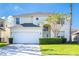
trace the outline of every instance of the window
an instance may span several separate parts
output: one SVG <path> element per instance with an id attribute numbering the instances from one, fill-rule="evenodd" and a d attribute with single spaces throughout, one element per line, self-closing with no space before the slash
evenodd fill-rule
<path id="1" fill-rule="evenodd" d="M 64 20 L 66 19 L 62 18 L 61 23 L 62 26 L 64 24 Z"/>
<path id="2" fill-rule="evenodd" d="M 59 38 L 64 38 L 64 36 L 56 36 Z"/>
<path id="3" fill-rule="evenodd" d="M 36 18 L 36 20 L 39 20 L 39 18 Z"/>
<path id="4" fill-rule="evenodd" d="M 77 35 L 74 39 L 74 41 L 77 41 Z"/>
<path id="5" fill-rule="evenodd" d="M 58 35 L 58 38 L 64 38 L 65 31 L 64 33 L 64 31 L 60 31 Z"/>
<path id="6" fill-rule="evenodd" d="M 60 35 L 63 36 L 64 36 L 65 32 L 64 31 L 60 31 Z"/>
<path id="7" fill-rule="evenodd" d="M 61 36 L 61 38 L 64 38 L 64 36 Z"/>
<path id="8" fill-rule="evenodd" d="M 16 18 L 16 24 L 20 24 L 20 19 L 18 18 Z"/>
<path id="9" fill-rule="evenodd" d="M 47 37 L 48 39 L 48 35 L 47 33 Z"/>

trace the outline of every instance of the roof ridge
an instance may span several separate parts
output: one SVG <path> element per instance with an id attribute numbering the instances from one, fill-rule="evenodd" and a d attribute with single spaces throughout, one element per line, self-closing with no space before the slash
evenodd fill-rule
<path id="1" fill-rule="evenodd" d="M 25 15 L 29 15 L 33 14 L 42 13 L 53 14 L 52 12 L 33 12 L 29 13 L 25 13 L 17 15 L 12 15 L 14 16 L 18 16 Z"/>

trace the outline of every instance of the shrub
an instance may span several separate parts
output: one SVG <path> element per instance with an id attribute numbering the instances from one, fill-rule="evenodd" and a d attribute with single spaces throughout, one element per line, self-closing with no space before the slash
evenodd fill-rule
<path id="1" fill-rule="evenodd" d="M 2 47 L 8 45 L 8 44 L 4 42 L 0 42 L 0 47 Z"/>
<path id="2" fill-rule="evenodd" d="M 67 39 L 65 38 L 60 38 L 62 39 L 62 43 L 66 43 L 67 41 Z"/>
<path id="3" fill-rule="evenodd" d="M 64 38 L 40 38 L 39 40 L 40 44 L 56 44 L 65 43 L 66 41 L 66 39 Z"/>
<path id="4" fill-rule="evenodd" d="M 71 44 L 78 44 L 78 42 L 76 41 L 72 41 Z"/>

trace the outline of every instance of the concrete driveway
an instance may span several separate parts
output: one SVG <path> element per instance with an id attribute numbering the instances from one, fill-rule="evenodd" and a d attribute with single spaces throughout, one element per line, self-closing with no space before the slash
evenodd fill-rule
<path id="1" fill-rule="evenodd" d="M 3 47 L 0 48 L 0 56 L 21 56 L 19 55 L 23 56 L 36 55 L 38 56 L 42 54 L 41 53 L 40 50 L 39 45 L 33 45 L 21 44 L 13 44 Z"/>

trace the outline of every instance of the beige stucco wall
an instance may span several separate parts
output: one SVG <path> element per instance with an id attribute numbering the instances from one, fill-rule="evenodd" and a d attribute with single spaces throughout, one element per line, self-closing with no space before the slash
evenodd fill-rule
<path id="1" fill-rule="evenodd" d="M 20 18 L 20 24 L 27 23 L 34 23 L 35 24 L 39 22 L 44 21 L 44 18 L 45 20 L 48 16 L 49 15 L 45 15 L 37 14 L 38 15 L 34 14 L 33 15 L 29 15 L 21 16 L 15 16 L 14 18 L 14 22 L 13 22 L 16 26 L 16 18 Z M 36 18 L 39 18 L 39 20 L 36 20 Z"/>
<path id="2" fill-rule="evenodd" d="M 5 35 L 5 42 L 9 43 L 9 40 L 8 40 L 10 37 L 10 29 L 8 28 L 4 29 L 6 30 L 5 33 L 4 37 Z"/>

